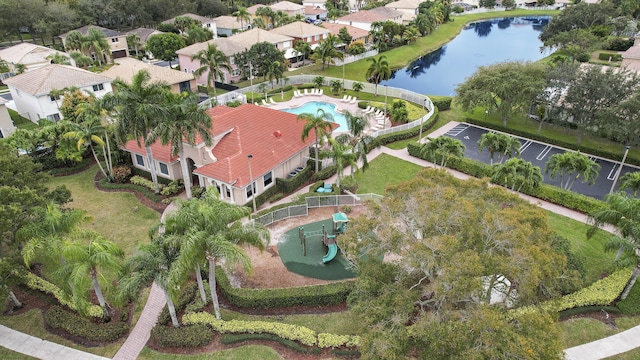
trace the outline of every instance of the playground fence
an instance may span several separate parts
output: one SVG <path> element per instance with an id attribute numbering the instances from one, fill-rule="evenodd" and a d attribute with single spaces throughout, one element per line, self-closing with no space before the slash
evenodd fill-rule
<path id="1" fill-rule="evenodd" d="M 312 208 L 316 208 L 334 206 L 350 206 L 363 205 L 365 201 L 370 200 L 375 201 L 379 201 L 384 197 L 380 195 L 370 193 L 368 194 L 358 194 L 357 196 L 347 195 L 339 195 L 312 197 L 307 197 L 305 205 L 295 205 L 273 211 L 253 220 L 266 226 L 279 221 L 294 217 L 304 216 L 308 216 L 308 210 Z"/>

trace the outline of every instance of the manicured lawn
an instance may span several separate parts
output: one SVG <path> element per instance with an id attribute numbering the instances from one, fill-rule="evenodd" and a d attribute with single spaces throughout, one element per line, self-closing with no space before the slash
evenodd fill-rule
<path id="1" fill-rule="evenodd" d="M 362 331 L 360 327 L 357 320 L 350 311 L 345 311 L 323 314 L 306 314 L 280 315 L 262 316 L 245 314 L 222 309 L 222 319 L 227 320 L 266 321 L 283 323 L 304 326 L 309 328 L 319 333 L 324 332 L 342 335 L 356 335 Z"/>
<path id="2" fill-rule="evenodd" d="M 96 189 L 94 185 L 94 177 L 98 169 L 96 164 L 89 169 L 77 174 L 61 177 L 54 177 L 48 185 L 53 188 L 59 185 L 65 185 L 71 190 L 73 201 L 67 206 L 86 210 L 93 220 L 84 226 L 96 231 L 121 246 L 127 255 L 131 255 L 139 245 L 148 242 L 148 231 L 152 225 L 158 222 L 161 214 L 142 205 L 133 194 L 121 192 L 103 192 Z"/>
<path id="3" fill-rule="evenodd" d="M 139 360 L 143 360 L 147 359 L 152 360 L 169 360 L 173 359 L 194 360 L 247 360 L 251 359 L 272 360 L 278 360 L 282 359 L 278 353 L 270 347 L 261 345 L 250 345 L 237 348 L 210 353 L 207 353 L 195 355 L 185 355 L 169 354 L 157 352 L 145 347 L 138 357 Z"/>
<path id="4" fill-rule="evenodd" d="M 368 193 L 374 193 L 383 195 L 385 189 L 388 184 L 395 184 L 412 179 L 423 167 L 397 158 L 386 154 L 381 154 L 369 163 L 369 168 L 366 172 L 358 171 L 356 174 L 356 180 L 359 185 L 357 192 L 361 194 Z"/>
<path id="5" fill-rule="evenodd" d="M 608 360 L 636 360 L 640 359 L 640 348 L 638 348 L 628 352 L 618 355 L 606 358 Z"/>
<path id="6" fill-rule="evenodd" d="M 22 116 L 21 116 L 15 111 L 11 109 L 7 109 L 13 122 L 16 127 L 20 129 L 31 130 L 35 129 L 39 127 L 39 125 Z"/>
<path id="7" fill-rule="evenodd" d="M 34 309 L 23 314 L 11 316 L 0 316 L 0 323 L 15 330 L 59 344 L 77 349 L 83 351 L 110 358 L 115 354 L 124 342 L 124 338 L 115 343 L 99 347 L 86 347 L 73 343 L 73 342 L 52 334 L 45 330 L 43 316 L 40 310 Z M 0 352 L 0 358 L 5 359 L 2 355 Z"/>
<path id="8" fill-rule="evenodd" d="M 36 358 L 16 352 L 13 351 L 5 348 L 4 347 L 0 347 L 0 359 L 7 360 L 25 360 L 36 359 Z"/>
<path id="9" fill-rule="evenodd" d="M 568 348 L 593 341 L 625 331 L 640 324 L 640 316 L 635 316 L 631 317 L 626 317 L 615 319 L 616 328 L 614 328 L 601 322 L 601 321 L 589 318 L 579 318 L 563 321 L 558 323 L 558 327 L 561 331 L 561 335 L 564 348 Z M 639 359 L 637 357 L 633 359 Z"/>

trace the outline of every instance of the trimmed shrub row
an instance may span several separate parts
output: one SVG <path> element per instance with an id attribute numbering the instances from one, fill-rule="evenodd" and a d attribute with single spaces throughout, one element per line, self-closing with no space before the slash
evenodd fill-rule
<path id="1" fill-rule="evenodd" d="M 129 329 L 126 323 L 113 321 L 111 322 L 98 324 L 74 313 L 65 310 L 60 306 L 52 306 L 46 312 L 44 316 L 45 323 L 50 327 L 56 329 L 62 329 L 72 335 L 80 337 L 92 342 L 101 343 L 113 342 L 125 335 Z"/>
<path id="2" fill-rule="evenodd" d="M 599 60 L 608 61 L 610 60 L 613 61 L 617 62 L 622 61 L 622 55 L 617 53 L 613 53 L 601 52 L 598 56 Z"/>
<path id="3" fill-rule="evenodd" d="M 184 326 L 177 328 L 156 325 L 151 332 L 151 337 L 160 347 L 176 347 L 187 348 L 204 346 L 210 343 L 213 339 L 213 334 L 207 326 L 203 324 L 192 324 L 194 325 Z"/>
<path id="4" fill-rule="evenodd" d="M 593 155 L 610 159 L 621 159 L 622 151 L 615 153 L 610 152 L 606 150 L 596 149 L 587 147 L 563 140 L 553 139 L 540 135 L 516 129 L 506 129 L 500 125 L 498 125 L 476 119 L 466 118 L 464 121 L 468 123 L 495 130 L 507 132 L 514 135 L 528 138 L 529 139 L 539 141 L 569 149 L 576 150 Z M 640 162 L 632 158 L 627 158 L 626 163 L 637 165 L 640 165 Z"/>
<path id="5" fill-rule="evenodd" d="M 329 178 L 337 173 L 337 168 L 334 164 L 320 170 L 316 173 L 314 173 L 311 177 L 311 181 L 325 180 Z"/>
<path id="6" fill-rule="evenodd" d="M 221 292 L 226 299 L 237 307 L 268 309 L 269 308 L 281 308 L 295 306 L 323 306 L 339 304 L 345 302 L 353 286 L 352 281 L 344 281 L 321 285 L 308 286 L 289 288 L 265 289 L 254 289 L 236 288 L 232 286 L 224 271 L 220 268 L 216 268 L 216 278 Z"/>
<path id="7" fill-rule="evenodd" d="M 453 97 L 442 97 L 442 98 L 435 99 L 437 100 L 432 99 L 433 103 L 439 111 L 445 111 L 450 109 Z"/>
<path id="8" fill-rule="evenodd" d="M 307 166 L 295 176 L 288 179 L 280 178 L 276 178 L 276 185 L 279 190 L 284 193 L 288 194 L 293 192 L 304 184 L 308 181 L 311 174 L 311 167 Z"/>
<path id="9" fill-rule="evenodd" d="M 282 345 L 301 353 L 318 353 L 321 351 L 315 347 L 310 349 L 302 346 L 297 343 L 297 342 L 285 339 L 275 335 L 269 334 L 225 334 L 221 336 L 220 342 L 224 344 L 234 344 L 245 341 L 252 340 L 265 340 L 278 342 Z"/>

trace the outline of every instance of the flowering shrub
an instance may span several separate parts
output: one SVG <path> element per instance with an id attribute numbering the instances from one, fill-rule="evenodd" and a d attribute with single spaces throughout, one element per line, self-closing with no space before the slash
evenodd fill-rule
<path id="1" fill-rule="evenodd" d="M 113 168 L 113 178 L 114 182 L 120 184 L 126 182 L 129 177 L 131 174 L 131 169 L 127 166 L 117 166 Z"/>

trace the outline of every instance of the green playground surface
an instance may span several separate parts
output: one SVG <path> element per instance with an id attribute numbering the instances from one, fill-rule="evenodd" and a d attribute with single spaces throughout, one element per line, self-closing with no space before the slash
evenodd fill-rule
<path id="1" fill-rule="evenodd" d="M 301 275 L 312 278 L 326 280 L 337 280 L 353 278 L 357 275 L 350 269 L 351 265 L 342 255 L 340 250 L 336 257 L 330 262 L 323 264 L 322 258 L 326 255 L 327 249 L 322 242 L 322 229 L 323 225 L 328 234 L 332 234 L 332 229 L 333 223 L 331 218 L 325 220 L 306 224 L 302 227 L 307 235 L 307 242 L 306 256 L 303 255 L 303 246 L 299 237 L 299 230 L 297 227 L 292 229 L 285 233 L 278 243 L 278 251 L 281 259 L 288 270 Z M 338 246 L 340 246 L 340 234 L 336 239 Z"/>

